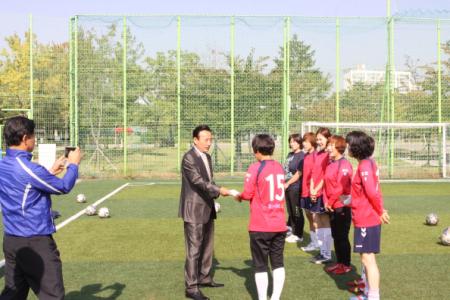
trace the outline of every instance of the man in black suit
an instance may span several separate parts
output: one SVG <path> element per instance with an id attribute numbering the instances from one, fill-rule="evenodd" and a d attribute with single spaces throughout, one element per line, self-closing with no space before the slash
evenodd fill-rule
<path id="1" fill-rule="evenodd" d="M 228 196 L 229 192 L 226 188 L 217 186 L 214 182 L 212 169 L 211 158 L 208 152 L 212 142 L 212 133 L 210 129 L 207 125 L 199 125 L 193 131 L 193 139 L 194 145 L 184 156 L 182 162 L 182 182 L 179 211 L 179 215 L 184 221 L 185 248 L 186 252 L 185 273 L 186 297 L 198 300 L 202 300 L 209 299 L 200 292 L 199 287 L 221 287 L 225 285 L 214 282 L 211 274 L 214 242 L 214 220 L 216 216 L 214 201 L 219 195 Z"/>

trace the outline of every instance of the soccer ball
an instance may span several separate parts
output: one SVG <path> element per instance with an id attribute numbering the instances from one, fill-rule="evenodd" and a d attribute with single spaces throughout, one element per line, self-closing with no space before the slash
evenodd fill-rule
<path id="1" fill-rule="evenodd" d="M 214 205 L 215 209 L 216 212 L 220 212 L 221 207 L 220 203 L 216 202 L 215 203 Z"/>
<path id="2" fill-rule="evenodd" d="M 435 213 L 431 213 L 426 216 L 425 224 L 426 223 L 428 225 L 437 225 L 439 220 L 437 215 Z"/>
<path id="3" fill-rule="evenodd" d="M 440 240 L 443 245 L 450 246 L 450 227 L 447 227 L 442 233 L 440 237 Z"/>
<path id="4" fill-rule="evenodd" d="M 78 203 L 82 203 L 86 202 L 86 196 L 83 194 L 78 194 L 77 197 L 77 201 Z"/>
<path id="5" fill-rule="evenodd" d="M 92 216 L 96 214 L 96 210 L 95 206 L 91 205 L 89 205 L 85 210 L 85 214 L 89 216 Z"/>
<path id="6" fill-rule="evenodd" d="M 98 212 L 98 216 L 101 218 L 106 218 L 110 217 L 110 213 L 108 208 L 107 207 L 104 207 L 100 208 Z"/>
<path id="7" fill-rule="evenodd" d="M 86 201 L 86 196 L 83 194 L 78 194 L 76 198 L 76 201 L 79 203 L 85 203 Z"/>

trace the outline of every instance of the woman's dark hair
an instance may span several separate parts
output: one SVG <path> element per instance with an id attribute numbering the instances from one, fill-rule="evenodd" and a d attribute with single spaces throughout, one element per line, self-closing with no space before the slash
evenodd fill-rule
<path id="1" fill-rule="evenodd" d="M 331 138 L 331 133 L 329 129 L 324 127 L 320 127 L 316 132 L 316 136 L 320 134 L 324 136 L 327 140 L 330 136 Z"/>
<path id="2" fill-rule="evenodd" d="M 303 141 L 300 135 L 300 134 L 295 133 L 290 135 L 289 136 L 288 141 L 290 144 L 291 140 L 293 140 L 300 145 L 300 149 L 303 149 L 303 145 L 302 144 Z"/>
<path id="3" fill-rule="evenodd" d="M 196 127 L 193 131 L 193 138 L 197 138 L 198 140 L 199 134 L 202 131 L 207 131 L 212 132 L 208 125 L 203 125 L 205 124 L 201 125 L 200 125 Z"/>
<path id="4" fill-rule="evenodd" d="M 373 138 L 369 136 L 365 133 L 361 131 L 352 131 L 346 135 L 346 141 L 349 146 L 349 152 L 351 156 L 359 160 L 363 160 L 372 156 L 375 148 L 375 142 Z"/>
<path id="5" fill-rule="evenodd" d="M 33 120 L 27 118 L 22 116 L 19 116 L 8 119 L 5 123 L 4 131 L 3 135 L 5 142 L 7 146 L 16 146 L 20 145 L 24 136 L 33 136 L 35 128 L 35 124 Z"/>
<path id="6" fill-rule="evenodd" d="M 303 135 L 303 141 L 307 141 L 311 144 L 314 149 L 317 147 L 316 135 L 312 132 L 308 132 Z"/>
<path id="7" fill-rule="evenodd" d="M 252 148 L 254 153 L 260 152 L 263 155 L 272 155 L 274 151 L 275 147 L 275 143 L 273 139 L 270 135 L 266 134 L 258 134 L 253 138 L 252 143 Z"/>
<path id="8" fill-rule="evenodd" d="M 340 154 L 342 154 L 345 152 L 346 148 L 346 140 L 341 136 L 337 135 L 333 135 L 328 139 L 328 143 L 330 144 L 334 144 L 335 146 L 335 147 Z"/>

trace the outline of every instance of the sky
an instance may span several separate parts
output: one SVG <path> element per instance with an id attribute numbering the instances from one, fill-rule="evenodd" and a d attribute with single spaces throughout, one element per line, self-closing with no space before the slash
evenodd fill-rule
<path id="1" fill-rule="evenodd" d="M 70 16 L 87 14 L 148 15 L 239 15 L 316 16 L 357 16 L 382 17 L 386 16 L 386 0 L 324 0 L 320 1 L 302 0 L 228 0 L 224 1 L 202 0 L 118 0 L 30 0 L 16 1 L 0 0 L 0 49 L 5 46 L 4 37 L 16 33 L 22 35 L 29 27 L 29 14 L 33 15 L 33 31 L 42 42 L 62 42 L 68 40 L 68 24 Z M 379 68 L 384 63 L 386 43 L 384 26 L 374 26 L 363 32 L 352 32 L 343 26 L 341 49 L 349 59 L 341 61 L 345 68 L 372 60 L 374 68 Z M 329 49 L 335 46 L 335 35 L 334 24 L 328 27 L 318 31 L 292 27 L 293 34 L 297 29 L 300 36 L 315 48 L 318 64 L 321 68 L 331 72 L 335 66 L 334 59 Z M 252 43 L 257 45 L 257 49 L 263 49 L 257 55 L 274 55 L 278 50 L 282 28 L 279 24 L 274 27 L 274 32 L 246 31 L 244 26 L 237 26 L 236 38 L 237 48 L 248 53 Z M 392 14 L 426 16 L 430 17 L 443 16 L 450 18 L 450 0 L 391 0 Z M 227 49 L 229 28 L 225 28 L 200 36 L 198 31 L 186 29 L 183 33 L 183 46 L 191 50 L 201 52 L 214 47 Z M 416 32 L 403 31 L 402 36 L 407 38 L 397 44 L 405 43 L 412 55 L 433 61 L 435 50 L 427 50 L 414 44 L 420 36 L 422 43 L 435 44 L 434 27 L 418 31 L 415 39 Z M 167 46 L 160 46 L 162 51 L 173 47 L 173 31 L 169 34 L 160 34 L 161 45 L 167 39 Z M 397 53 L 399 61 L 404 59 L 403 53 Z M 450 28 L 447 32 L 450 40 Z M 226 36 L 217 36 L 219 32 Z"/>

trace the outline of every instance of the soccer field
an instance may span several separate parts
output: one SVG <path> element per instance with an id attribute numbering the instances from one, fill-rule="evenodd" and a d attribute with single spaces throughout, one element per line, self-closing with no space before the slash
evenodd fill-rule
<path id="1" fill-rule="evenodd" d="M 184 299 L 184 246 L 183 223 L 177 216 L 180 185 L 175 182 L 155 182 L 155 185 L 129 186 L 100 205 L 110 208 L 111 218 L 101 219 L 84 215 L 59 230 L 55 237 L 61 253 L 66 291 L 66 299 L 92 300 L 97 299 Z M 438 237 L 444 228 L 450 225 L 450 183 L 386 183 L 382 185 L 386 206 L 391 216 L 391 224 L 383 226 L 382 237 L 382 252 L 377 258 L 381 273 L 381 294 L 383 299 L 450 299 L 450 248 L 438 244 Z M 257 299 L 251 266 L 247 228 L 248 216 L 248 203 L 236 203 L 232 198 L 219 198 L 222 207 L 216 222 L 215 245 L 215 278 L 218 282 L 225 283 L 225 287 L 218 289 L 204 288 L 204 293 L 212 299 Z M 322 266 L 314 265 L 309 262 L 311 255 L 300 250 L 300 245 L 286 244 L 285 254 L 286 280 L 281 299 L 347 299 L 351 295 L 346 289 L 345 282 L 357 277 L 360 270 L 359 256 L 352 256 L 355 269 L 350 275 L 330 276 L 324 271 Z M 125 183 L 125 180 L 107 181 L 81 181 L 69 195 L 54 197 L 54 208 L 63 214 L 57 221 L 61 222 Z M 425 217 L 428 212 L 436 212 L 440 219 L 438 226 L 431 227 L 423 225 Z M 81 205 L 74 200 L 77 193 L 85 193 L 89 202 Z M 226 186 L 242 189 L 241 182 Z M 4 273 L 2 268 L 0 285 L 3 286 Z M 33 294 L 28 299 L 36 299 Z M 307 237 L 302 245 L 309 241 Z"/>

